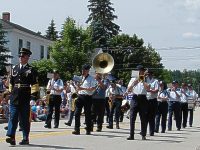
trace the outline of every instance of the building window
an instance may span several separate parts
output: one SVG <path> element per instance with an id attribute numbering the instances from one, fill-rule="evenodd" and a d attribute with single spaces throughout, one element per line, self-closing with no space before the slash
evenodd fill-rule
<path id="1" fill-rule="evenodd" d="M 31 44 L 28 40 L 27 43 L 26 48 L 30 50 L 31 50 Z"/>
<path id="2" fill-rule="evenodd" d="M 40 59 L 43 59 L 44 57 L 44 46 L 42 44 L 40 47 Z"/>
<path id="3" fill-rule="evenodd" d="M 47 59 L 50 59 L 50 47 L 47 47 Z"/>
<path id="4" fill-rule="evenodd" d="M 19 50 L 18 52 L 19 54 L 20 50 L 23 46 L 23 40 L 21 39 L 19 39 L 19 48 L 18 46 Z"/>

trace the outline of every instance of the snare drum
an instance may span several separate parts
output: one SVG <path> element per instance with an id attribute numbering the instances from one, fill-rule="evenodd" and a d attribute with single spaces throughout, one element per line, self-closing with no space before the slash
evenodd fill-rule
<path id="1" fill-rule="evenodd" d="M 188 109 L 194 109 L 195 107 L 195 101 L 192 99 L 188 99 Z"/>
<path id="2" fill-rule="evenodd" d="M 130 107 L 129 102 L 127 99 L 124 99 L 122 102 L 121 108 L 122 112 L 126 112 Z"/>

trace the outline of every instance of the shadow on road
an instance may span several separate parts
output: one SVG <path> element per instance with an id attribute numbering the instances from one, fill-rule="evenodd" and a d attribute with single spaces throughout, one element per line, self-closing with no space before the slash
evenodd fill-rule
<path id="1" fill-rule="evenodd" d="M 85 148 L 68 147 L 60 146 L 52 145 L 48 145 L 34 144 L 30 144 L 26 146 L 15 146 L 18 147 L 28 147 L 26 148 L 31 147 L 35 147 L 42 148 L 46 148 L 49 149 L 47 148 L 58 149 L 74 149 L 81 150 Z"/>

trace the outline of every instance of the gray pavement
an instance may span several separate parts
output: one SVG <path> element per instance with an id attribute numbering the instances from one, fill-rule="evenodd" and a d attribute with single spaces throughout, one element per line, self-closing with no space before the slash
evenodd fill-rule
<path id="1" fill-rule="evenodd" d="M 127 150 L 131 149 L 138 150 L 172 150 L 170 149 L 179 150 L 200 150 L 200 108 L 196 108 L 194 112 L 194 122 L 193 127 L 188 127 L 180 131 L 176 131 L 175 122 L 173 122 L 173 131 L 166 131 L 166 133 L 158 133 L 151 137 L 148 135 L 146 141 L 142 141 L 139 133 L 140 131 L 140 122 L 138 117 L 136 124 L 136 133 L 134 141 L 127 141 L 126 139 L 129 135 L 129 120 L 125 118 L 124 122 L 120 124 L 120 129 L 107 129 L 106 126 L 108 124 L 104 123 L 103 132 L 93 132 L 92 135 L 85 135 L 84 125 L 82 125 L 81 131 L 81 135 L 72 135 L 71 133 L 73 130 L 73 126 L 69 127 L 64 125 L 65 120 L 62 119 L 60 122 L 60 127 L 57 129 L 48 129 L 44 128 L 44 122 L 32 122 L 31 129 L 30 141 L 30 145 L 26 146 L 19 146 L 18 144 L 14 147 L 9 146 L 5 141 L 6 135 L 5 137 L 6 131 L 2 128 L 7 125 L 6 123 L 0 124 L 0 150 L 14 149 L 19 150 L 44 149 L 48 150 L 55 149 L 61 149 L 94 150 Z M 17 144 L 21 139 L 21 132 L 17 131 Z M 82 118 L 83 123 L 84 118 Z"/>

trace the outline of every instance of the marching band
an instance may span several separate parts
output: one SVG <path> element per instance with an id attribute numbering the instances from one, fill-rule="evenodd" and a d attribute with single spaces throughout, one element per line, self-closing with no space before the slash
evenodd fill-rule
<path id="1" fill-rule="evenodd" d="M 95 75 L 91 75 L 89 71 L 91 67 L 88 63 L 82 66 L 82 77 L 74 76 L 74 80 L 66 83 L 66 84 L 60 79 L 58 71 L 55 71 L 53 78 L 49 80 L 47 87 L 47 91 L 46 95 L 48 107 L 48 113 L 44 128 L 51 128 L 51 122 L 53 113 L 55 109 L 55 116 L 54 129 L 59 127 L 61 101 L 61 93 L 65 90 L 64 94 L 67 100 L 67 101 L 64 105 L 68 106 L 70 111 L 68 121 L 64 124 L 71 127 L 73 118 L 75 115 L 75 120 L 74 131 L 71 133 L 79 136 L 81 123 L 80 119 L 83 112 L 85 115 L 86 135 L 90 135 L 93 130 L 94 124 L 97 124 L 96 132 L 101 132 L 103 128 L 105 113 L 107 117 L 106 120 L 109 125 L 105 126 L 109 129 L 113 129 L 113 122 L 116 121 L 116 129 L 120 129 L 120 124 L 123 120 L 124 113 L 126 113 L 128 119 L 130 119 L 130 134 L 127 140 L 134 140 L 135 128 L 135 124 L 137 113 L 139 113 L 141 124 L 141 133 L 142 140 L 146 140 L 147 130 L 149 124 L 149 135 L 154 137 L 154 133 L 158 133 L 160 124 L 161 124 L 161 133 L 165 133 L 167 128 L 170 132 L 172 129 L 173 116 L 175 118 L 177 130 L 181 130 L 181 127 L 186 129 L 188 117 L 189 114 L 189 126 L 192 126 L 193 122 L 193 113 L 195 106 L 195 102 L 198 98 L 197 94 L 193 89 L 191 84 L 182 83 L 180 88 L 178 81 L 173 81 L 170 87 L 163 81 L 159 81 L 158 79 L 154 78 L 152 70 L 146 69 L 141 65 L 137 65 L 137 69 L 138 75 L 131 77 L 127 89 L 124 85 L 122 80 L 114 77 L 109 78 L 108 74 L 112 69 L 114 65 L 114 60 L 107 54 L 100 55 L 96 57 L 93 62 L 93 66 L 95 70 Z M 7 135 L 11 138 L 7 138 L 7 142 L 15 146 L 15 135 L 10 132 L 12 127 L 11 122 L 13 118 L 11 118 Z M 22 141 L 21 144 L 29 144 L 28 134 Z M 28 128 L 26 132 L 30 132 Z M 19 89 L 15 84 L 14 86 Z M 168 121 L 168 128 L 167 125 L 167 119 Z M 102 58 L 106 58 L 103 61 Z"/>

